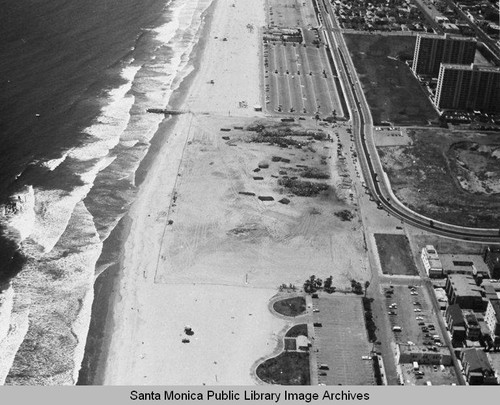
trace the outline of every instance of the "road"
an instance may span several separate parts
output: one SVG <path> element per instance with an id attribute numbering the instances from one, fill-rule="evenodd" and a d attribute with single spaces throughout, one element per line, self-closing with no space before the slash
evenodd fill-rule
<path id="1" fill-rule="evenodd" d="M 498 230 L 483 230 L 455 227 L 451 225 L 434 222 L 413 212 L 402 205 L 393 194 L 378 156 L 373 139 L 371 114 L 358 79 L 344 39 L 334 18 L 330 6 L 318 0 L 319 10 L 322 14 L 323 31 L 332 52 L 342 84 L 343 91 L 349 107 L 352 119 L 353 133 L 365 180 L 371 192 L 388 213 L 410 224 L 426 230 L 459 239 L 468 239 L 481 240 L 486 237 L 487 240 L 498 239 Z M 382 352 L 386 368 L 386 373 L 391 383 L 396 372 L 388 341 L 382 336 L 378 336 L 382 343 Z M 454 365 L 460 384 L 465 383 L 456 358 L 453 354 L 453 348 L 442 319 L 438 316 L 438 323 L 445 341 L 452 355 Z M 373 285 L 369 296 L 376 298 L 385 279 L 373 273 L 371 281 Z M 424 285 L 428 290 L 434 308 L 439 314 L 439 307 L 433 291 L 432 284 L 425 278 Z M 373 300 L 374 314 L 377 318 L 384 313 L 380 300 Z M 386 331 L 379 329 L 379 333 L 383 336 Z M 384 323 L 382 319 L 378 319 L 379 325 Z"/>
<path id="2" fill-rule="evenodd" d="M 372 194 L 378 203 L 389 213 L 395 217 L 415 227 L 443 236 L 456 239 L 480 242 L 500 242 L 500 230 L 462 227 L 437 221 L 419 214 L 404 206 L 394 194 L 377 152 L 373 136 L 373 124 L 370 110 L 365 98 L 346 44 L 332 11 L 331 6 L 319 0 L 318 5 L 321 13 L 322 31 L 329 46 L 338 69 L 339 76 L 352 119 L 353 131 L 356 145 L 360 158 L 360 162 L 366 182 Z"/>

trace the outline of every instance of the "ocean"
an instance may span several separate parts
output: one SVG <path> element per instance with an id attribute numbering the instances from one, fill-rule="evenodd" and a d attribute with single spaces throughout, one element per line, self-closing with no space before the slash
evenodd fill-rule
<path id="1" fill-rule="evenodd" d="M 73 272 L 92 271 L 95 277 L 111 265 L 109 260 L 99 259 L 103 243 L 127 212 L 137 192 L 136 172 L 145 156 L 154 152 L 149 148 L 160 143 L 155 136 L 169 136 L 157 132 L 160 125 L 169 119 L 162 115 L 146 113 L 146 109 L 167 107 L 175 91 L 194 68 L 191 58 L 200 35 L 204 13 L 212 0 L 0 0 L 0 261 L 0 283 L 19 271 L 14 281 L 35 270 L 45 277 L 42 284 L 62 278 L 71 279 Z M 23 359 L 18 354 L 13 367 L 29 375 L 30 362 L 38 363 L 44 359 Z M 45 321 L 32 318 L 27 336 L 33 335 L 37 324 Z M 20 382 L 10 375 L 8 383 L 30 383 L 29 378 Z M 22 281 L 17 281 L 15 288 L 22 288 Z"/>

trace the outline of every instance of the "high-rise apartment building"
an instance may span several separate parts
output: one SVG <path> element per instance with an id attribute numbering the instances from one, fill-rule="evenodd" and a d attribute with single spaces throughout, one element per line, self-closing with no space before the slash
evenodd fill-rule
<path id="1" fill-rule="evenodd" d="M 434 77 L 438 76 L 441 63 L 466 64 L 470 64 L 474 62 L 476 47 L 476 39 L 463 37 L 452 36 L 448 34 L 442 36 L 427 34 L 421 34 L 417 36 L 412 69 L 416 75 L 426 75 Z"/>
<path id="2" fill-rule="evenodd" d="M 487 66 L 448 64 L 442 64 L 439 73 L 435 99 L 435 105 L 440 109 L 468 110 L 473 111 L 478 110 L 485 113 L 496 113 L 500 112 L 500 68 Z"/>

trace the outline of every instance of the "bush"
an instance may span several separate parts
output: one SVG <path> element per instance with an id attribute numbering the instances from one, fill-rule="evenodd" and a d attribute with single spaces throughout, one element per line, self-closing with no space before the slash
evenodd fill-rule
<path id="1" fill-rule="evenodd" d="M 316 183 L 289 178 L 283 178 L 278 180 L 278 184 L 284 187 L 289 189 L 292 193 L 298 196 L 313 196 L 318 194 L 329 189 L 328 185 L 324 183 Z"/>
<path id="2" fill-rule="evenodd" d="M 364 297 L 363 298 L 363 305 L 365 317 L 365 321 L 366 327 L 368 333 L 369 341 L 373 343 L 377 341 L 376 333 L 376 326 L 374 322 L 371 307 L 371 302 L 374 300 Z"/>
<path id="3" fill-rule="evenodd" d="M 324 179 L 329 179 L 330 175 L 317 168 L 308 168 L 304 170 L 303 170 L 300 175 L 305 178 Z"/>

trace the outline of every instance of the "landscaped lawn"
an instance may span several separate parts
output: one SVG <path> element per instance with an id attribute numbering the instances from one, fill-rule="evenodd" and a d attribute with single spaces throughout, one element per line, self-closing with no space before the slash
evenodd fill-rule
<path id="1" fill-rule="evenodd" d="M 270 384 L 287 385 L 310 385 L 309 353 L 291 352 L 284 352 L 274 358 L 267 360 L 258 366 L 257 371 L 257 376 L 265 382 Z"/>
<path id="2" fill-rule="evenodd" d="M 274 310 L 280 314 L 285 316 L 289 316 L 294 317 L 298 315 L 303 314 L 306 310 L 306 302 L 304 297 L 294 297 L 275 302 L 273 306 Z"/>

